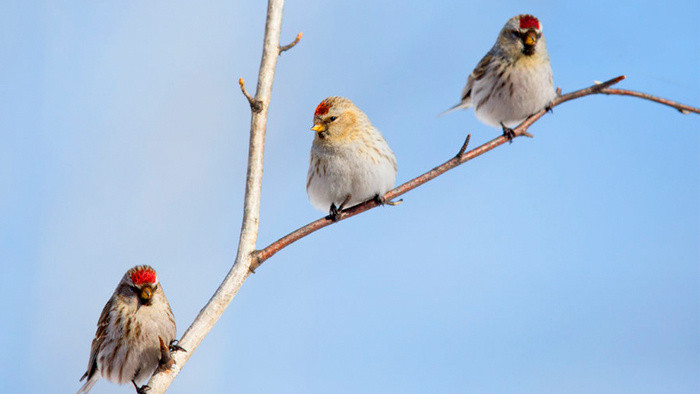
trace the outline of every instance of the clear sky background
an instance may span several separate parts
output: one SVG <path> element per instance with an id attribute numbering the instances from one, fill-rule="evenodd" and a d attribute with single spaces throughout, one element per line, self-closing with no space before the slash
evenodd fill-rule
<path id="1" fill-rule="evenodd" d="M 533 139 L 517 139 L 405 195 L 402 206 L 380 208 L 317 232 L 274 256 L 246 284 L 171 387 L 171 393 L 455 393 L 472 392 L 495 393 L 696 393 L 700 391 L 700 118 L 634 98 L 594 96 L 563 104 L 532 127 Z M 253 90 L 259 65 L 266 6 L 264 1 L 171 2 L 59 1 L 33 2 L 7 0 L 0 9 L 0 392 L 65 393 L 79 389 L 99 313 L 125 271 L 136 263 L 156 267 L 182 334 L 234 262 L 240 226 L 250 113 L 236 80 L 243 76 Z M 468 74 L 492 44 L 507 18 L 528 11 L 542 19 L 557 84 L 566 92 L 623 74 L 629 78 L 619 85 L 700 106 L 700 2 L 672 2 L 548 1 L 518 2 L 288 1 L 283 24 L 283 44 L 303 30 L 303 42 L 280 58 L 270 107 L 261 213 L 259 247 L 322 215 L 308 203 L 305 188 L 314 107 L 328 95 L 350 97 L 384 134 L 399 160 L 398 182 L 404 182 L 454 155 L 470 131 L 474 147 L 501 133 L 476 121 L 471 110 L 436 117 L 457 101 Z M 134 390 L 101 381 L 94 393 L 125 393 Z"/>

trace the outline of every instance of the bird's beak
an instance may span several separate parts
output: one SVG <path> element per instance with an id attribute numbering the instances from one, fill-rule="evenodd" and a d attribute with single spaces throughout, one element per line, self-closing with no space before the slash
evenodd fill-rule
<path id="1" fill-rule="evenodd" d="M 144 287 L 141 292 L 140 297 L 142 299 L 145 301 L 146 301 L 150 300 L 153 294 L 152 289 L 149 287 Z"/>
<path id="2" fill-rule="evenodd" d="M 320 124 L 320 123 L 315 125 L 310 129 L 317 132 L 325 131 L 326 130 L 326 126 L 324 124 Z"/>
<path id="3" fill-rule="evenodd" d="M 534 31 L 530 31 L 526 34 L 525 38 L 524 43 L 526 46 L 534 46 L 536 42 L 537 39 L 536 34 Z"/>

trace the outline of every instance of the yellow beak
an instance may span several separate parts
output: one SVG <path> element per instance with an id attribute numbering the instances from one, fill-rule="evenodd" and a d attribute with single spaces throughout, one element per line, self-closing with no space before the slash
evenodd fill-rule
<path id="1" fill-rule="evenodd" d="M 536 40 L 536 36 L 533 32 L 529 32 L 525 38 L 524 44 L 528 46 L 532 46 L 535 45 Z"/>
<path id="2" fill-rule="evenodd" d="M 325 125 L 321 124 L 316 124 L 310 129 L 317 132 L 325 131 L 326 129 Z"/>
<path id="3" fill-rule="evenodd" d="M 152 290 L 149 288 L 147 287 L 142 289 L 140 296 L 143 300 L 149 300 L 152 296 Z"/>

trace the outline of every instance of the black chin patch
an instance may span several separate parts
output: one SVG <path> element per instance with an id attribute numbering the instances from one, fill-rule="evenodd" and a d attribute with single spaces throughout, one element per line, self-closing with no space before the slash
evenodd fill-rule
<path id="1" fill-rule="evenodd" d="M 527 56 L 530 56 L 534 54 L 535 50 L 535 46 L 533 45 L 524 45 L 524 47 L 522 53 Z"/>

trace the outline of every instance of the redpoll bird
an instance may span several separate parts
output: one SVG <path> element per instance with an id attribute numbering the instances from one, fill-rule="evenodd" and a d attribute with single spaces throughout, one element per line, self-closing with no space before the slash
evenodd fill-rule
<path id="1" fill-rule="evenodd" d="M 375 198 L 379 203 L 384 203 L 383 195 L 393 187 L 397 172 L 397 166 L 395 156 L 381 134 L 371 123 L 368 117 L 348 99 L 341 97 L 328 97 L 321 102 L 315 110 L 312 130 L 316 132 L 311 149 L 309 170 L 307 177 L 307 191 L 311 204 L 319 210 L 330 213 L 330 220 L 338 220 L 341 209 Z"/>
<path id="2" fill-rule="evenodd" d="M 496 127 L 501 126 L 506 137 L 511 139 L 515 136 L 509 127 L 513 127 L 535 113 L 547 107 L 556 96 L 553 84 L 552 71 L 541 24 L 537 18 L 531 15 L 523 14 L 511 18 L 502 29 L 495 44 L 472 71 L 462 92 L 462 101 L 446 112 L 473 106 L 477 118 L 484 123 Z"/>
<path id="3" fill-rule="evenodd" d="M 97 331 L 91 347 L 90 357 L 87 370 L 80 380 L 87 378 L 86 382 L 77 393 L 87 393 L 101 377 L 116 383 L 122 384 L 132 382 L 138 393 L 146 392 L 147 386 L 139 387 L 138 383 L 150 377 L 159 365 L 170 366 L 172 362 L 170 358 L 170 350 L 182 349 L 175 344 L 176 327 L 171 309 L 153 268 L 144 265 L 134 267 L 126 272 L 103 310 L 97 325 Z"/>

